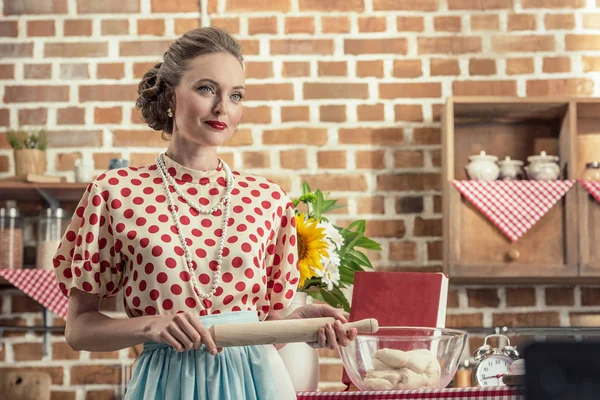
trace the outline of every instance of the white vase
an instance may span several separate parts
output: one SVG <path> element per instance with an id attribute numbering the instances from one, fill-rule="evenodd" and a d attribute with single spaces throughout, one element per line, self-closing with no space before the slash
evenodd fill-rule
<path id="1" fill-rule="evenodd" d="M 279 353 L 285 364 L 291 378 L 296 391 L 315 391 L 318 389 L 319 377 L 319 359 L 318 350 L 312 348 L 305 343 L 288 343 L 283 348 L 279 349 Z M 305 292 L 297 292 L 295 295 L 291 304 L 282 316 L 283 317 L 288 315 L 297 308 L 310 303 L 312 299 Z"/>

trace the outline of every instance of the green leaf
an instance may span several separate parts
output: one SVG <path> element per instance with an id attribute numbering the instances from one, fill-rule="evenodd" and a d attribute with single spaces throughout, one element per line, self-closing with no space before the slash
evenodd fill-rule
<path id="1" fill-rule="evenodd" d="M 359 265 L 364 266 L 369 268 L 373 268 L 373 267 L 369 259 L 362 253 L 356 250 L 352 249 L 348 251 L 348 255 L 354 258 Z"/>
<path id="2" fill-rule="evenodd" d="M 307 182 L 305 181 L 303 181 L 302 188 L 302 193 L 305 194 L 312 192 Z"/>
<path id="3" fill-rule="evenodd" d="M 352 222 L 348 228 L 348 230 L 352 231 L 353 230 L 351 229 L 356 227 L 356 231 L 364 235 L 364 233 L 366 229 L 366 221 L 364 220 L 357 220 L 353 222 Z"/>
<path id="4" fill-rule="evenodd" d="M 321 218 L 322 211 L 324 200 L 322 192 L 318 189 L 317 189 L 315 193 L 316 196 L 315 209 L 314 213 L 317 220 L 320 220 Z"/>
<path id="5" fill-rule="evenodd" d="M 380 244 L 366 237 L 363 237 L 355 243 L 354 247 L 360 247 L 365 249 L 374 250 L 382 250 Z"/>
<path id="6" fill-rule="evenodd" d="M 335 308 L 339 308 L 343 307 L 343 304 L 341 300 L 340 300 L 330 292 L 329 293 L 326 289 L 322 288 L 321 290 L 321 294 L 325 302 Z"/>
<path id="7" fill-rule="evenodd" d="M 331 292 L 336 298 L 342 302 L 343 307 L 346 312 L 350 312 L 350 305 L 348 301 L 343 293 L 339 288 L 335 287 L 334 287 Z"/>

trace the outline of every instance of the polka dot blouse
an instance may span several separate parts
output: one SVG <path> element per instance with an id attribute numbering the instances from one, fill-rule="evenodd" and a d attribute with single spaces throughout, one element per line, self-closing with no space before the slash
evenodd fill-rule
<path id="1" fill-rule="evenodd" d="M 56 277 L 64 295 L 69 297 L 72 288 L 95 294 L 102 298 L 111 297 L 123 289 L 126 313 L 131 317 L 147 315 L 193 312 L 200 316 L 232 311 L 256 311 L 262 321 L 270 312 L 287 307 L 295 293 L 299 279 L 297 264 L 296 231 L 293 204 L 281 188 L 265 178 L 241 172 L 234 171 L 235 183 L 231 198 L 231 208 L 226 240 L 224 244 L 220 283 L 214 296 L 205 300 L 196 294 L 186 263 L 184 253 L 168 203 L 163 183 L 155 165 L 110 170 L 99 176 L 89 185 L 72 218 L 54 258 Z M 208 214 L 201 214 L 191 207 L 170 187 L 183 235 L 192 256 L 194 271 L 202 293 L 208 293 L 212 288 L 223 223 L 223 209 Z M 181 190 L 204 208 L 213 208 L 225 194 L 226 174 L 222 168 L 203 171 L 189 169 L 165 156 L 167 170 Z"/>

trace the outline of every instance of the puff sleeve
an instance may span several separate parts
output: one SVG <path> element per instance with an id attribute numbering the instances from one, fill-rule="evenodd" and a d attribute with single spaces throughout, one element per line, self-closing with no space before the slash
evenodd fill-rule
<path id="1" fill-rule="evenodd" d="M 263 311 L 266 315 L 270 311 L 281 311 L 289 306 L 296 292 L 299 281 L 296 223 L 295 219 L 294 206 L 290 200 L 282 209 L 280 216 L 280 222 L 278 228 L 272 231 L 273 234 L 266 249 L 266 262 L 267 294 L 271 308 L 267 311 L 263 306 Z"/>
<path id="2" fill-rule="evenodd" d="M 95 294 L 102 298 L 113 297 L 121 288 L 122 269 L 120 250 L 120 241 L 116 240 L 113 233 L 109 204 L 110 194 L 108 190 L 102 190 L 96 182 L 91 182 L 77 207 L 70 221 L 53 260 L 54 269 L 59 286 L 63 294 L 68 297 L 72 288 Z"/>

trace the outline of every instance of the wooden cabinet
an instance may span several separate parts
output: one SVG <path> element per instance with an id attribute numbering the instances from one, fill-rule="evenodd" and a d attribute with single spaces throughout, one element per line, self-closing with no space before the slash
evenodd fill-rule
<path id="1" fill-rule="evenodd" d="M 455 97 L 447 99 L 442 117 L 443 174 L 444 270 L 454 281 L 475 282 L 562 282 L 579 280 L 584 276 L 600 276 L 600 249 L 596 251 L 595 238 L 600 239 L 600 205 L 581 192 L 586 190 L 576 185 L 527 232 L 519 240 L 512 242 L 452 185 L 451 181 L 468 179 L 465 169 L 469 156 L 485 151 L 502 159 L 506 156 L 526 162 L 527 157 L 544 151 L 560 157 L 561 179 L 574 179 L 580 177 L 587 161 L 600 158 L 600 99 L 544 98 L 488 98 Z"/>

